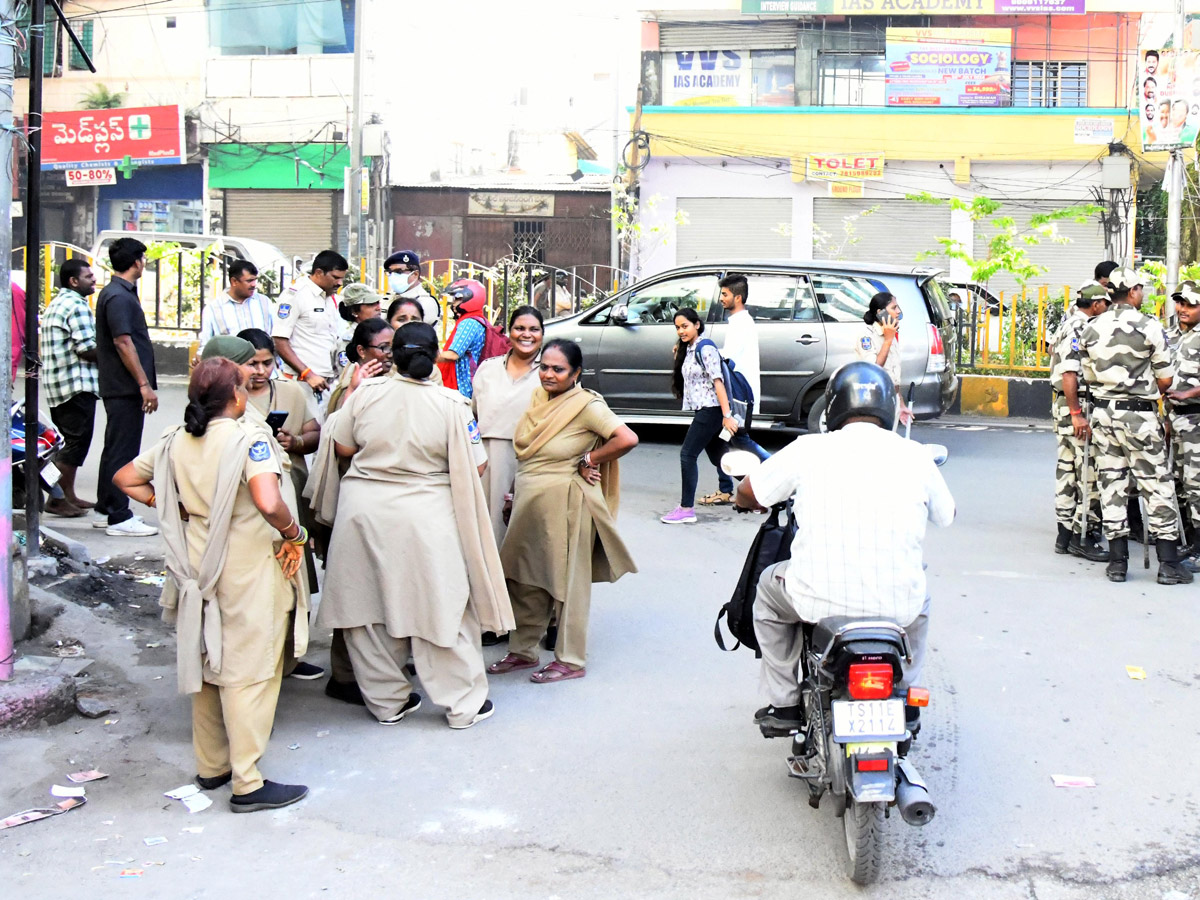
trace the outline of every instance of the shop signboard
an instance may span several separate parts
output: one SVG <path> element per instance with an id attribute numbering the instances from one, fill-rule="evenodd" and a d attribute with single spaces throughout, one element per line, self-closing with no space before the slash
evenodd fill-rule
<path id="1" fill-rule="evenodd" d="M 684 50 L 663 53 L 662 93 L 664 106 L 751 106 L 753 97 L 753 82 L 749 50 Z"/>
<path id="2" fill-rule="evenodd" d="M 1141 127 L 1143 149 L 1152 151 L 1177 149 L 1194 145 L 1200 128 L 1200 53 L 1185 45 L 1183 52 L 1155 45 L 1139 47 L 1138 107 L 1137 112 Z"/>
<path id="3" fill-rule="evenodd" d="M 64 172 L 66 183 L 69 187 L 79 187 L 109 185 L 117 184 L 115 168 L 88 168 L 86 169 L 69 169 Z"/>
<path id="4" fill-rule="evenodd" d="M 120 108 L 101 110 L 46 112 L 43 117 L 42 170 L 119 167 L 127 158 L 133 166 L 162 165 L 181 165 L 185 162 L 186 150 L 181 111 L 178 105 L 167 106 Z"/>
<path id="5" fill-rule="evenodd" d="M 1086 12 L 1086 0 L 741 0 L 741 10 L 746 15 L 904 15 L 939 16 L 1035 15 L 1080 15 Z"/>
<path id="6" fill-rule="evenodd" d="M 807 178 L 813 180 L 882 179 L 884 175 L 884 153 L 832 154 L 808 154 L 806 164 Z"/>
<path id="7" fill-rule="evenodd" d="M 998 107 L 1011 105 L 1011 68 L 1012 30 L 1004 28 L 888 28 L 886 32 L 885 70 L 886 86 L 886 102 L 888 106 L 928 106 L 951 107 L 978 106 Z"/>

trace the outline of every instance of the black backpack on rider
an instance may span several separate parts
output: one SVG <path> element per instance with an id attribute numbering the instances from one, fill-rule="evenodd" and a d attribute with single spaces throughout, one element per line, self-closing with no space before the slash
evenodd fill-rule
<path id="1" fill-rule="evenodd" d="M 757 533 L 751 546 L 731 600 L 721 607 L 714 628 L 714 637 L 721 650 L 734 650 L 743 645 L 755 651 L 757 657 L 761 657 L 753 621 L 753 609 L 758 583 L 763 571 L 770 565 L 790 559 L 792 542 L 797 530 L 791 499 L 784 503 L 773 506 Z M 721 618 L 726 618 L 728 630 L 737 643 L 732 647 L 727 647 L 721 631 Z"/>

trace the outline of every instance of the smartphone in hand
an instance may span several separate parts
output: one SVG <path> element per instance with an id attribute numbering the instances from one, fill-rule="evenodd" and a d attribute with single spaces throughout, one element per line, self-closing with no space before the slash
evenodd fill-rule
<path id="1" fill-rule="evenodd" d="M 268 413 L 266 420 L 268 425 L 272 430 L 273 435 L 277 436 L 288 416 L 287 411 L 282 411 L 276 410 Z"/>

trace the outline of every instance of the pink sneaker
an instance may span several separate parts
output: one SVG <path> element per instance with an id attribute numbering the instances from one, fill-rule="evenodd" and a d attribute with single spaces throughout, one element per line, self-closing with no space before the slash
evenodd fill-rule
<path id="1" fill-rule="evenodd" d="M 692 508 L 676 507 L 672 512 L 661 517 L 660 521 L 666 524 L 679 524 L 694 523 L 698 520 Z"/>

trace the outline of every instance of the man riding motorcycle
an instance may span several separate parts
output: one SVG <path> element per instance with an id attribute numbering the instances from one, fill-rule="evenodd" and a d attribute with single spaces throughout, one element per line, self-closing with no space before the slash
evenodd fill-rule
<path id="1" fill-rule="evenodd" d="M 762 655 L 762 682 L 769 705 L 754 716 L 765 736 L 780 736 L 804 730 L 799 668 L 803 645 L 800 626 L 832 616 L 892 619 L 906 630 L 913 658 L 904 678 L 909 685 L 918 683 L 925 652 L 929 609 L 921 546 L 928 520 L 942 527 L 954 521 L 955 503 L 927 449 L 890 431 L 896 416 L 897 395 L 889 374 L 872 363 L 863 361 L 846 364 L 834 374 L 826 389 L 826 417 L 829 433 L 804 435 L 771 457 L 739 483 L 734 502 L 740 508 L 761 509 L 793 498 L 797 527 L 790 559 L 765 568 L 759 581 L 754 607 L 754 625 Z M 909 732 L 917 733 L 915 718 Z"/>

